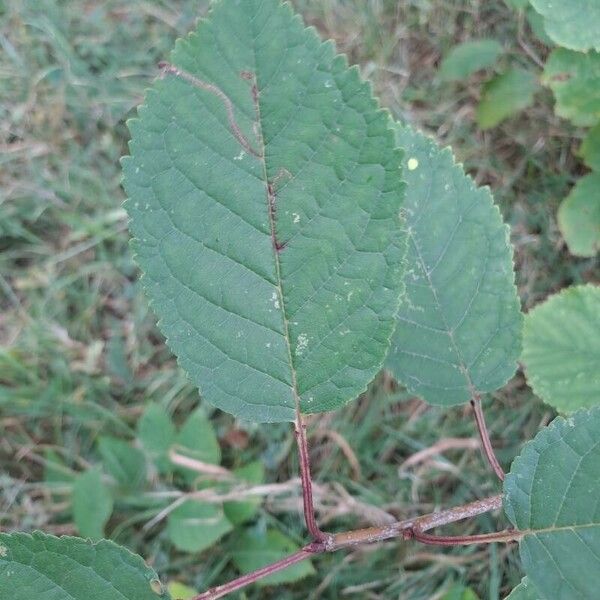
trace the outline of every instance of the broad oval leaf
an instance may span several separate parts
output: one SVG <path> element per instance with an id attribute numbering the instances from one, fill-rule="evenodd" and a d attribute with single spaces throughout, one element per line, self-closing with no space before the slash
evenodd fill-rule
<path id="1" fill-rule="evenodd" d="M 580 179 L 564 201 L 560 205 L 558 213 L 558 224 L 568 246 L 570 252 L 576 256 L 591 257 L 595 256 L 600 249 L 600 173 L 592 173 Z"/>
<path id="2" fill-rule="evenodd" d="M 504 384 L 514 373 L 520 352 L 521 313 L 514 283 L 512 253 L 507 230 L 488 190 L 476 188 L 473 182 L 455 162 L 450 149 L 440 150 L 431 139 L 411 129 L 397 126 L 397 142 L 406 149 L 405 177 L 408 183 L 405 207 L 408 235 L 408 250 L 405 280 L 406 294 L 397 316 L 398 323 L 386 365 L 396 377 L 412 391 L 432 404 L 453 405 L 466 402 L 476 393 L 493 391 Z"/>
<path id="3" fill-rule="evenodd" d="M 537 591 L 527 577 L 524 577 L 518 586 L 513 589 L 509 595 L 505 600 L 543 600 Z"/>
<path id="4" fill-rule="evenodd" d="M 588 285 L 568 288 L 530 311 L 525 320 L 522 357 L 528 382 L 536 394 L 558 410 L 567 412 L 600 404 L 600 287 Z"/>
<path id="5" fill-rule="evenodd" d="M 591 49 L 600 50 L 600 3 L 596 0 L 530 0 L 531 4 L 544 18 L 544 25 L 546 32 L 555 43 L 571 50 L 586 51 Z"/>
<path id="6" fill-rule="evenodd" d="M 163 74 L 148 93 L 138 119 L 131 121 L 131 157 L 123 160 L 133 245 L 147 291 L 169 345 L 207 401 L 237 416 L 259 421 L 293 420 L 297 406 L 304 412 L 331 411 L 358 395 L 381 367 L 393 328 L 401 290 L 404 241 L 399 214 L 403 192 L 400 151 L 396 150 L 387 114 L 378 108 L 369 87 L 328 42 L 324 43 L 278 0 L 220 1 L 192 35 L 179 41 Z"/>
<path id="7" fill-rule="evenodd" d="M 30 600 L 39 598 L 45 600 L 129 600 L 166 600 L 170 597 L 161 584 L 155 572 L 146 565 L 140 557 L 107 540 L 94 543 L 75 537 L 56 537 L 36 532 L 30 535 L 22 533 L 0 534 L 0 598 L 15 600 Z"/>
<path id="8" fill-rule="evenodd" d="M 542 82 L 552 89 L 556 100 L 555 113 L 579 126 L 595 126 L 600 119 L 600 52 L 590 52 L 586 54 L 561 48 L 553 50 L 546 62 L 542 78 Z"/>
<path id="9" fill-rule="evenodd" d="M 582 142 L 581 146 L 579 150 L 579 154 L 584 160 L 587 166 L 591 169 L 598 171 L 600 171 L 600 123 L 588 131 Z"/>
<path id="10" fill-rule="evenodd" d="M 521 557 L 525 572 L 543 600 L 589 600 L 596 597 L 600 586 L 600 512 L 598 502 L 600 495 L 600 408 L 596 407 L 588 411 L 582 410 L 567 419 L 560 417 L 555 420 L 524 447 L 520 455 L 513 463 L 504 483 L 504 504 L 506 513 L 512 523 L 524 533 L 519 543 Z"/>
<path id="11" fill-rule="evenodd" d="M 103 481 L 102 474 L 98 468 L 92 468 L 80 474 L 75 478 L 72 490 L 72 504 L 73 518 L 80 535 L 94 539 L 101 539 L 104 534 L 104 528 L 113 511 L 113 499 L 110 491 Z"/>

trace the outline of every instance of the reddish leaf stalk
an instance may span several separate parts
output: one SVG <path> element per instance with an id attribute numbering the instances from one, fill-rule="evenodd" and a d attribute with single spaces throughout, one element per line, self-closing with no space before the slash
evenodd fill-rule
<path id="1" fill-rule="evenodd" d="M 306 525 L 308 530 L 314 541 L 322 542 L 331 537 L 321 531 L 316 521 L 312 488 L 312 481 L 310 469 L 310 462 L 306 432 L 306 426 L 303 420 L 301 413 L 297 410 L 295 424 L 295 433 L 299 457 L 299 463 L 303 501 L 303 508 Z"/>
<path id="2" fill-rule="evenodd" d="M 496 456 L 490 439 L 489 432 L 486 425 L 480 397 L 476 396 L 471 399 L 471 406 L 472 406 L 482 446 L 482 450 L 492 469 L 501 482 L 505 480 L 505 473 Z"/>
<path id="3" fill-rule="evenodd" d="M 522 536 L 522 532 L 515 530 L 507 530 L 493 533 L 464 536 L 443 536 L 428 534 L 413 528 L 411 533 L 413 539 L 422 543 L 430 545 L 443 546 L 471 545 L 476 544 L 485 544 L 497 542 L 509 542 L 519 540 Z"/>

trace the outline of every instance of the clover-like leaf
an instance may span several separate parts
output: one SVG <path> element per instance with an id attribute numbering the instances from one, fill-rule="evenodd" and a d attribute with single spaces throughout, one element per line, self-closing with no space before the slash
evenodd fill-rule
<path id="1" fill-rule="evenodd" d="M 530 0 L 531 4 L 544 18 L 544 24 L 547 35 L 557 44 L 571 50 L 586 51 L 591 49 L 600 50 L 600 3 L 596 0 L 568 0 L 564 1 L 546 0 Z"/>
<path id="2" fill-rule="evenodd" d="M 399 215 L 403 191 L 400 151 L 396 149 L 387 114 L 380 110 L 356 68 L 349 69 L 345 57 L 336 56 L 331 42 L 321 43 L 312 29 L 306 29 L 288 6 L 273 0 L 222 1 L 214 4 L 208 19 L 201 22 L 197 31 L 179 42 L 131 126 L 131 156 L 123 161 L 133 246 L 144 275 L 143 282 L 169 346 L 208 402 L 240 417 L 258 421 L 293 421 L 296 409 L 313 412 L 335 409 L 359 394 L 381 367 L 390 340 L 401 289 L 405 243 Z"/>
<path id="3" fill-rule="evenodd" d="M 171 597 L 162 586 L 155 572 L 146 565 L 140 557 L 109 541 L 103 540 L 96 543 L 73 537 L 56 537 L 36 532 L 31 535 L 22 533 L 6 534 L 0 532 L 0 598 L 14 600 L 30 600 L 34 599 L 57 600 L 167 600 Z"/>
<path id="4" fill-rule="evenodd" d="M 568 288 L 530 311 L 525 320 L 522 360 L 525 364 L 527 379 L 536 394 L 549 404 L 561 411 L 571 411 L 600 404 L 600 287 L 588 285 Z"/>
<path id="5" fill-rule="evenodd" d="M 571 51 L 563 48 L 553 50 L 546 62 L 541 82 L 552 89 L 556 100 L 555 111 L 559 116 L 570 120 L 577 126 L 594 126 L 600 119 L 600 53 L 596 52 L 583 53 Z"/>
<path id="6" fill-rule="evenodd" d="M 570 252 L 576 256 L 593 257 L 600 251 L 600 173 L 591 173 L 580 179 L 567 197 L 561 204 L 558 213 L 558 222 L 560 230 L 564 237 Z"/>
<path id="7" fill-rule="evenodd" d="M 504 501 L 505 511 L 510 520 L 524 534 L 519 543 L 521 558 L 525 572 L 542 600 L 589 600 L 597 597 L 600 586 L 600 513 L 598 501 L 600 497 L 600 407 L 576 412 L 568 419 L 559 417 L 527 444 L 513 464 L 504 484 Z"/>
<path id="8" fill-rule="evenodd" d="M 406 295 L 398 313 L 398 324 L 386 364 L 393 374 L 412 391 L 431 403 L 439 405 L 453 405 L 468 401 L 475 393 L 493 391 L 504 384 L 514 373 L 520 352 L 521 313 L 514 283 L 512 252 L 508 239 L 508 230 L 487 188 L 479 189 L 454 160 L 450 149 L 440 150 L 431 139 L 411 129 L 397 126 L 397 141 L 406 151 L 405 177 L 408 183 L 405 207 L 409 243 L 405 281 Z"/>
<path id="9" fill-rule="evenodd" d="M 93 468 L 80 474 L 75 478 L 72 491 L 72 504 L 73 518 L 79 533 L 83 536 L 99 540 L 104 534 L 104 527 L 113 512 L 113 499 L 110 491 L 103 481 L 101 472 L 97 468 Z"/>

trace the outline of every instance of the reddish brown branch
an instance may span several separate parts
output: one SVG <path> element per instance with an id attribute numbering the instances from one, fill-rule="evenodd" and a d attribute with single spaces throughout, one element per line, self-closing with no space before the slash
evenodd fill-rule
<path id="1" fill-rule="evenodd" d="M 443 536 L 428 534 L 414 528 L 407 536 L 427 545 L 448 546 L 484 544 L 498 542 L 506 542 L 517 541 L 522 537 L 522 533 L 516 530 L 507 530 L 485 534 L 481 534 L 466 536 Z"/>
<path id="2" fill-rule="evenodd" d="M 502 482 L 505 478 L 505 473 L 496 456 L 492 445 L 482 409 L 481 400 L 479 396 L 476 396 L 471 399 L 471 404 L 474 414 L 481 442 L 483 451 L 493 471 Z"/>
<path id="3" fill-rule="evenodd" d="M 327 535 L 323 541 L 310 543 L 297 552 L 274 563 L 240 577 L 228 583 L 211 589 L 197 596 L 192 600 L 215 600 L 249 585 L 261 579 L 320 553 L 331 552 L 363 544 L 378 542 L 394 538 L 416 539 L 425 543 L 433 543 L 424 540 L 437 539 L 452 540 L 438 536 L 427 536 L 424 532 L 429 529 L 448 524 L 501 508 L 502 504 L 502 496 L 498 495 L 447 510 L 402 521 L 387 526 L 369 528 L 345 532 L 334 535 Z M 491 541 L 514 541 L 523 535 L 517 531 L 470 536 L 470 543 L 487 543 Z M 466 543 L 467 536 L 454 538 L 457 544 Z"/>
<path id="4" fill-rule="evenodd" d="M 247 152 L 257 157 L 261 157 L 263 155 L 253 147 L 241 130 L 236 120 L 233 103 L 230 99 L 220 88 L 213 84 L 206 82 L 191 74 L 165 61 L 161 61 L 158 65 L 163 74 L 171 74 L 179 77 L 194 86 L 211 93 L 218 97 L 223 103 L 226 109 L 229 126 L 235 138 Z"/>

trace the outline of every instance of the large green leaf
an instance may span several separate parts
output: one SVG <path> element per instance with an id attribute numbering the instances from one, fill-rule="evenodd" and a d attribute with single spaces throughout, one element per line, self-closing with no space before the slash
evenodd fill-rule
<path id="1" fill-rule="evenodd" d="M 542 82 L 551 88 L 555 96 L 556 102 L 555 110 L 558 115 L 571 121 L 577 126 L 594 126 L 600 119 L 600 53 L 595 52 L 583 53 L 557 48 L 550 55 L 545 65 L 542 77 Z"/>
<path id="2" fill-rule="evenodd" d="M 491 39 L 482 39 L 465 42 L 453 47 L 444 58 L 440 66 L 439 74 L 441 78 L 450 81 L 458 81 L 466 79 L 472 74 L 479 70 L 492 66 L 496 61 L 502 52 L 502 46 L 497 40 Z"/>
<path id="3" fill-rule="evenodd" d="M 544 18 L 545 29 L 550 38 L 557 44 L 566 48 L 579 51 L 586 51 L 592 49 L 600 50 L 600 3 L 596 0 L 530 0 L 531 4 Z"/>
<path id="4" fill-rule="evenodd" d="M 148 93 L 138 119 L 131 121 L 131 156 L 123 161 L 134 249 L 144 274 L 143 282 L 173 352 L 207 401 L 238 416 L 259 421 L 293 420 L 297 404 L 305 413 L 334 409 L 360 394 L 381 366 L 393 328 L 401 290 L 404 236 L 399 217 L 403 188 L 400 171 L 401 152 L 396 149 L 387 114 L 377 108 L 369 87 L 328 42 L 324 43 L 278 0 L 221 0 L 193 34 L 177 43 L 169 66 Z"/>
<path id="5" fill-rule="evenodd" d="M 571 253 L 578 256 L 590 257 L 595 256 L 600 249 L 600 173 L 592 173 L 580 179 L 567 197 L 561 204 L 558 213 L 558 224 Z"/>
<path id="6" fill-rule="evenodd" d="M 600 171 L 600 124 L 598 124 L 588 131 L 583 141 L 579 150 L 579 154 L 584 160 L 587 166 L 596 171 Z"/>
<path id="7" fill-rule="evenodd" d="M 522 360 L 525 364 L 527 379 L 536 394 L 549 404 L 562 411 L 571 411 L 600 404 L 600 287 L 589 285 L 568 288 L 530 311 L 525 320 Z"/>
<path id="8" fill-rule="evenodd" d="M 455 162 L 449 149 L 440 150 L 431 139 L 408 128 L 397 127 L 397 142 L 406 149 L 405 177 L 408 184 L 405 206 L 409 243 L 405 281 L 407 293 L 398 313 L 398 324 L 386 366 L 412 391 L 435 405 L 452 405 L 468 401 L 474 393 L 492 391 L 503 385 L 514 373 L 520 352 L 521 313 L 515 287 L 509 233 L 487 188 L 477 189 L 473 182 Z"/>
<path id="9" fill-rule="evenodd" d="M 537 591 L 527 577 L 524 577 L 519 585 L 513 589 L 509 595 L 505 600 L 542 600 L 539 595 Z"/>
<path id="10" fill-rule="evenodd" d="M 597 597 L 600 586 L 600 453 L 600 407 L 587 411 L 581 410 L 568 419 L 559 417 L 525 446 L 520 455 L 513 463 L 504 483 L 505 511 L 511 522 L 525 533 L 519 544 L 521 557 L 525 572 L 543 600 L 590 600 Z"/>
<path id="11" fill-rule="evenodd" d="M 105 540 L 95 543 L 72 537 L 55 537 L 36 532 L 30 535 L 24 533 L 0 534 L 0 598 L 8 600 L 151 600 L 168 599 L 169 595 L 164 589 L 154 571 L 144 564 L 142 559 L 125 549 Z"/>
<path id="12" fill-rule="evenodd" d="M 482 91 L 482 97 L 476 112 L 477 122 L 482 129 L 488 129 L 496 126 L 507 118 L 523 110 L 532 104 L 537 87 L 536 77 L 531 72 L 518 68 L 513 68 L 496 76 L 485 84 Z"/>

